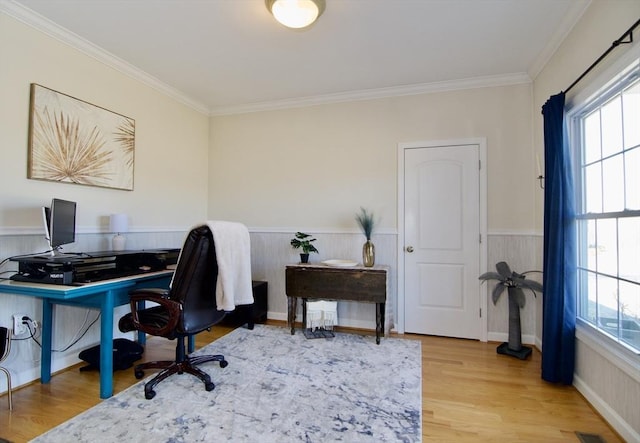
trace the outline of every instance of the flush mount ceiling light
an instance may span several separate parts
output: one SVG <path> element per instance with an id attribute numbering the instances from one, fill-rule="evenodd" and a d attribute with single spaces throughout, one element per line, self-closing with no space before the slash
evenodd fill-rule
<path id="1" fill-rule="evenodd" d="M 304 28 L 314 23 L 323 12 L 325 8 L 325 0 L 265 0 L 266 7 L 276 20 L 285 26 L 296 29 Z"/>

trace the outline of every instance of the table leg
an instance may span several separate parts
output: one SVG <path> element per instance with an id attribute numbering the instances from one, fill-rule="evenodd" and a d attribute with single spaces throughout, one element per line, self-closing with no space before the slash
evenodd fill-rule
<path id="1" fill-rule="evenodd" d="M 100 398 L 104 399 L 112 396 L 113 392 L 113 322 L 114 317 L 113 313 L 115 296 L 113 291 L 107 289 L 102 300 L 101 313 L 100 365 Z"/>
<path id="2" fill-rule="evenodd" d="M 303 298 L 302 301 L 302 326 L 303 332 L 307 327 L 307 299 Z"/>
<path id="3" fill-rule="evenodd" d="M 53 305 L 47 298 L 43 298 L 42 329 L 41 369 L 41 383 L 49 383 L 51 378 L 51 366 L 52 344 L 53 319 L 52 318 Z"/>
<path id="4" fill-rule="evenodd" d="M 385 303 L 376 303 L 376 343 L 379 344 L 380 342 L 380 335 L 384 336 L 385 310 Z"/>
<path id="5" fill-rule="evenodd" d="M 288 324 L 290 328 L 291 334 L 292 335 L 294 335 L 295 331 L 295 319 L 297 307 L 297 297 L 288 297 Z"/>
<path id="6" fill-rule="evenodd" d="M 138 344 L 144 347 L 146 343 L 146 333 L 140 330 L 138 330 L 137 335 L 137 340 Z M 145 302 L 143 299 L 142 301 L 138 301 L 136 305 L 136 308 L 138 312 L 144 309 L 145 309 Z"/>

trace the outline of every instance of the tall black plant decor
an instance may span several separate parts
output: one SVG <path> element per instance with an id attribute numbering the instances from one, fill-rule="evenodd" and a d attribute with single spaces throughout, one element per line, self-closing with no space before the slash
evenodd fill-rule
<path id="1" fill-rule="evenodd" d="M 526 299 L 524 289 L 530 290 L 535 298 L 536 292 L 543 293 L 543 286 L 539 282 L 532 280 L 527 280 L 525 274 L 537 271 L 528 271 L 522 274 L 512 271 L 506 262 L 500 262 L 496 264 L 496 272 L 488 272 L 481 275 L 479 279 L 484 281 L 489 280 L 497 280 L 498 283 L 492 292 L 492 300 L 495 305 L 506 287 L 509 298 L 509 321 L 508 342 L 498 346 L 497 353 L 509 355 L 522 359 L 526 359 L 532 352 L 530 347 L 522 346 L 521 331 L 520 309 L 525 306 Z"/>

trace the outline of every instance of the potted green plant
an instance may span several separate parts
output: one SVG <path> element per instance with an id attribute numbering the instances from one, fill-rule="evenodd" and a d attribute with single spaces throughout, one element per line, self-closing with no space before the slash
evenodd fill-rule
<path id="1" fill-rule="evenodd" d="M 302 253 L 300 253 L 301 263 L 308 263 L 309 253 L 319 253 L 318 249 L 311 243 L 317 240 L 309 234 L 298 232 L 295 234 L 295 238 L 291 239 L 290 244 L 295 249 L 302 249 Z"/>
<path id="2" fill-rule="evenodd" d="M 498 282 L 492 293 L 492 300 L 495 305 L 506 287 L 509 298 L 509 322 L 508 341 L 498 346 L 496 353 L 510 355 L 521 359 L 525 359 L 530 355 L 532 351 L 530 347 L 522 346 L 521 335 L 521 330 L 520 309 L 525 306 L 525 296 L 524 289 L 530 290 L 535 297 L 536 291 L 542 293 L 544 288 L 539 282 L 532 280 L 527 280 L 525 275 L 529 272 L 540 272 L 538 271 L 530 271 L 520 274 L 510 269 L 509 265 L 505 262 L 500 262 L 496 264 L 496 272 L 488 272 L 481 275 L 479 279 L 484 281 L 489 280 L 497 280 Z"/>

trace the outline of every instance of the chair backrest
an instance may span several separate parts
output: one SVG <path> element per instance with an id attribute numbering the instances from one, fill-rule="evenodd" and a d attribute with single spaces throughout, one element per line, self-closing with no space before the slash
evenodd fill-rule
<path id="1" fill-rule="evenodd" d="M 179 333 L 196 333 L 211 327 L 222 319 L 226 313 L 217 310 L 215 291 L 218 274 L 218 269 L 214 241 L 211 231 L 208 226 L 204 225 L 191 230 L 186 239 L 182 249 L 169 293 L 169 298 L 180 302 L 183 306 L 182 317 L 177 327 Z"/>

